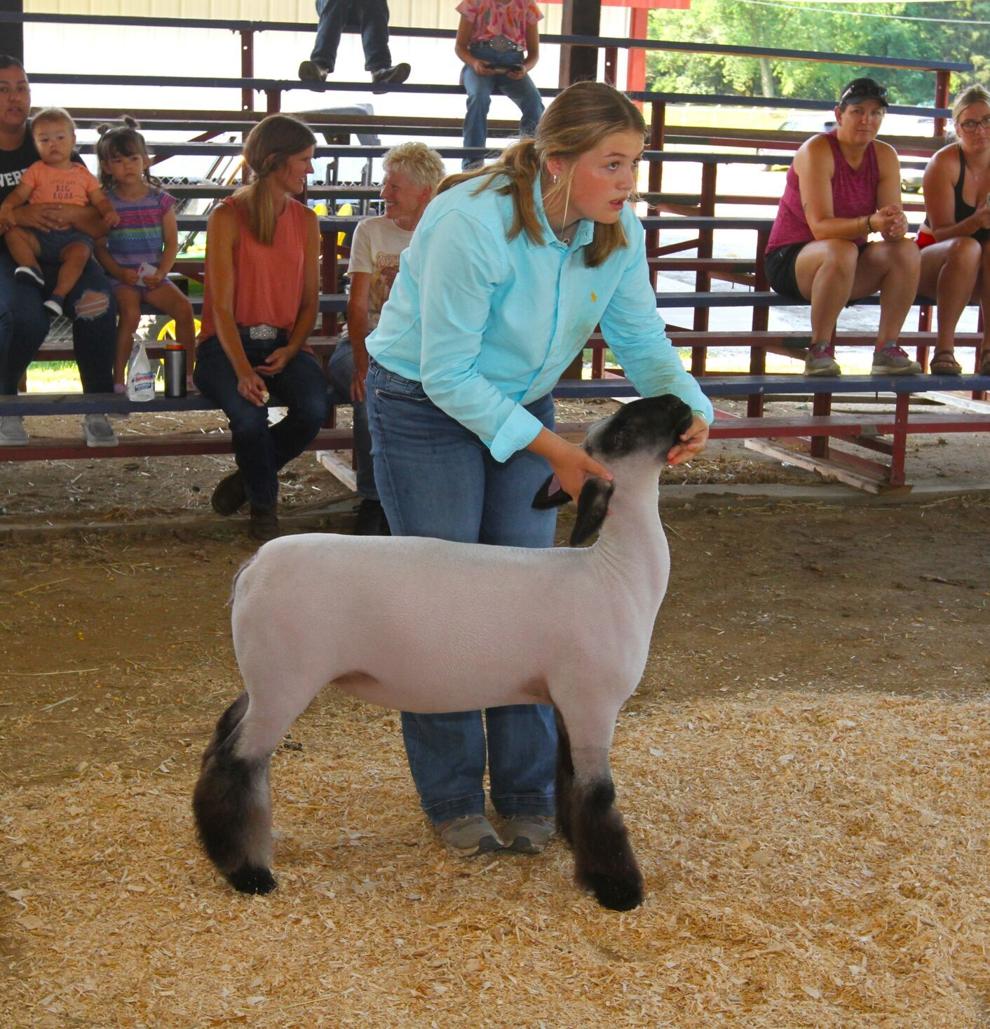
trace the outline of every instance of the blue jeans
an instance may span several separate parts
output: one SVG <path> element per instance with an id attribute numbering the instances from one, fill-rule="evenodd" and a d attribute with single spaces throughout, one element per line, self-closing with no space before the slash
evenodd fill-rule
<path id="1" fill-rule="evenodd" d="M 367 381 L 367 402 L 376 480 L 393 535 L 429 536 L 457 541 L 530 547 L 553 546 L 556 512 L 533 510 L 532 499 L 551 471 L 544 459 L 524 450 L 499 464 L 475 434 L 435 406 L 426 396 L 420 383 L 392 374 L 372 360 Z M 478 711 L 431 715 L 402 714 L 403 733 L 410 769 L 424 810 L 433 823 L 484 812 L 483 777 L 487 758 L 493 806 L 503 816 L 553 813 L 556 757 L 556 729 L 552 706 L 516 705 Z M 551 429 L 554 421 L 553 400 L 548 395 L 527 408 Z M 443 626 L 424 626 L 424 631 L 443 632 Z"/>
<path id="2" fill-rule="evenodd" d="M 330 383 L 329 398 L 331 404 L 351 404 L 353 412 L 353 427 L 356 470 L 357 492 L 362 498 L 378 500 L 371 454 L 371 439 L 368 424 L 367 407 L 364 402 L 352 402 L 350 390 L 354 371 L 353 351 L 349 340 L 345 337 L 338 342 L 331 356 L 327 370 Z"/>
<path id="3" fill-rule="evenodd" d="M 465 65 L 461 74 L 461 82 L 468 95 L 463 136 L 464 147 L 484 148 L 486 144 L 488 115 L 492 93 L 500 93 L 511 99 L 521 111 L 520 136 L 533 137 L 544 108 L 539 92 L 528 74 L 521 79 L 513 79 L 504 74 L 481 76 Z M 464 156 L 462 162 L 464 169 L 481 162 L 482 155 Z"/>
<path id="4" fill-rule="evenodd" d="M 252 507 L 266 511 L 275 510 L 278 496 L 277 471 L 303 451 L 326 421 L 329 409 L 326 381 L 318 361 L 309 353 L 299 352 L 279 374 L 266 378 L 272 405 L 288 407 L 287 414 L 279 423 L 268 427 L 268 405 L 259 407 L 242 397 L 237 391 L 237 376 L 218 339 L 212 336 L 198 345 L 194 379 L 197 388 L 221 407 L 229 418 L 236 463 L 243 477 L 247 496 Z M 285 343 L 284 333 L 274 340 L 255 341 L 242 337 L 246 354 L 253 367 L 261 364 L 270 352 Z"/>
<path id="5" fill-rule="evenodd" d="M 391 67 L 391 57 L 388 42 L 389 9 L 386 0 L 316 0 L 316 8 L 319 20 L 316 39 L 311 59 L 331 71 L 334 69 L 341 33 L 348 24 L 348 14 L 352 11 L 357 15 L 365 58 L 365 70 L 372 72 Z"/>
<path id="6" fill-rule="evenodd" d="M 112 392 L 114 359 L 116 343 L 116 305 L 106 277 L 95 261 L 89 260 L 78 283 L 68 295 L 63 306 L 73 325 L 73 345 L 84 393 Z M 42 305 L 45 296 L 51 292 L 58 270 L 57 265 L 42 266 L 47 288 L 43 291 L 32 284 L 16 280 L 13 275 L 14 263 L 4 249 L 0 256 L 0 395 L 15 395 L 28 366 L 35 357 L 49 331 L 50 320 Z"/>

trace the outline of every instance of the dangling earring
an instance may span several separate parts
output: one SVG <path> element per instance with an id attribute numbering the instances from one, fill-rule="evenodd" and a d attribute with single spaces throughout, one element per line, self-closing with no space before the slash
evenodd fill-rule
<path id="1" fill-rule="evenodd" d="M 555 187 L 556 186 L 558 182 L 558 175 L 553 173 L 552 178 L 552 183 Z"/>

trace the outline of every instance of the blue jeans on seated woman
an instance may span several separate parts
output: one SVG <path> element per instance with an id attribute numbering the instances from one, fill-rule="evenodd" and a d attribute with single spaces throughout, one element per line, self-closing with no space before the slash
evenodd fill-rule
<path id="1" fill-rule="evenodd" d="M 465 65 L 462 70 L 461 82 L 468 96 L 464 124 L 463 147 L 484 148 L 486 144 L 488 114 L 493 93 L 503 94 L 514 102 L 521 112 L 520 133 L 521 137 L 531 137 L 535 135 L 537 125 L 545 107 L 537 88 L 528 74 L 520 79 L 514 79 L 505 74 L 486 76 L 479 75 L 471 68 Z M 463 157 L 462 162 L 464 169 L 481 163 L 484 158 L 481 154 Z"/>
<path id="2" fill-rule="evenodd" d="M 309 353 L 299 352 L 279 374 L 266 378 L 271 405 L 288 407 L 287 415 L 275 425 L 268 426 L 268 405 L 259 407 L 242 397 L 237 391 L 237 376 L 218 339 L 212 336 L 198 345 L 193 379 L 198 389 L 222 408 L 229 419 L 236 462 L 243 477 L 248 500 L 253 508 L 270 512 L 277 507 L 278 490 L 277 471 L 289 461 L 298 456 L 313 439 L 328 417 L 329 407 L 326 380 L 317 360 Z M 286 345 L 284 332 L 271 340 L 251 340 L 245 331 L 241 338 L 251 366 L 259 366 L 275 348 Z"/>
<path id="3" fill-rule="evenodd" d="M 421 384 L 389 372 L 372 359 L 367 380 L 367 403 L 376 482 L 393 535 L 426 536 L 465 542 L 541 548 L 553 546 L 556 512 L 534 510 L 531 501 L 551 471 L 545 459 L 524 450 L 499 464 L 475 435 L 428 400 Z M 556 729 L 552 706 L 517 705 L 474 711 L 434 715 L 402 714 L 403 735 L 411 772 L 424 810 L 434 824 L 484 811 L 483 777 L 487 760 L 493 806 L 503 818 L 524 814 L 553 815 L 556 756 Z M 553 398 L 547 395 L 526 408 L 551 429 L 554 423 Z M 423 632 L 444 632 L 444 626 L 423 625 Z"/>

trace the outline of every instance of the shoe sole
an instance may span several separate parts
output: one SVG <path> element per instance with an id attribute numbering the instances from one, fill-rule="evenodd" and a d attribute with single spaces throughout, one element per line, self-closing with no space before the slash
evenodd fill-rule
<path id="1" fill-rule="evenodd" d="M 491 835 L 485 835 L 476 844 L 469 847 L 459 848 L 452 844 L 444 841 L 447 849 L 457 857 L 468 859 L 506 849 L 500 839 Z"/>
<path id="2" fill-rule="evenodd" d="M 879 368 L 873 367 L 870 374 L 877 375 L 891 375 L 916 374 L 920 374 L 920 367 L 892 368 Z"/>
<path id="3" fill-rule="evenodd" d="M 837 364 L 829 368 L 824 368 L 812 370 L 805 369 L 805 375 L 809 377 L 814 377 L 837 376 L 841 375 L 841 369 Z"/>

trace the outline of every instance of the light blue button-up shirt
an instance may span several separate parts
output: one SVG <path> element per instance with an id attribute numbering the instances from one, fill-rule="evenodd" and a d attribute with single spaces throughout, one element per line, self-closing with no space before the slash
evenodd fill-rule
<path id="1" fill-rule="evenodd" d="M 629 242 L 596 268 L 585 267 L 583 248 L 592 241 L 594 222 L 582 219 L 569 246 L 555 238 L 545 216 L 538 179 L 534 186 L 534 198 L 545 242 L 535 246 L 523 231 L 511 241 L 505 237 L 513 218 L 512 200 L 489 187 L 477 193 L 477 178 L 448 189 L 429 204 L 400 263 L 400 269 L 375 331 L 367 338 L 368 353 L 387 370 L 422 383 L 425 393 L 439 408 L 476 433 L 497 460 L 503 461 L 535 439 L 543 425 L 523 407 L 550 392 L 597 326 L 642 396 L 674 393 L 710 423 L 713 408 L 673 349 L 658 311 L 645 254 L 645 233 L 630 204 L 623 209 L 621 222 Z"/>

